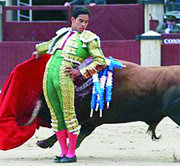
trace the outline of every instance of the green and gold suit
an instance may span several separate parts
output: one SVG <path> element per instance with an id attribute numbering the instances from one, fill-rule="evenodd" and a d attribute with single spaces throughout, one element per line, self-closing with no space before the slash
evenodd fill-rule
<path id="1" fill-rule="evenodd" d="M 41 54 L 48 53 L 52 55 L 47 64 L 46 69 L 44 74 L 43 85 L 43 90 L 47 104 L 50 110 L 52 119 L 52 126 L 55 131 L 66 129 L 70 132 L 78 134 L 80 128 L 77 120 L 75 112 L 74 99 L 75 92 L 73 80 L 65 71 L 65 67 L 75 67 L 75 65 L 80 64 L 87 58 L 92 55 L 93 61 L 89 65 L 79 70 L 80 72 L 85 79 L 91 76 L 95 73 L 98 72 L 106 66 L 105 58 L 102 51 L 100 47 L 100 42 L 99 37 L 95 34 L 91 32 L 86 30 L 82 32 L 76 32 L 68 38 L 69 33 L 70 35 L 71 28 L 63 28 L 56 32 L 57 36 L 55 36 L 52 40 L 38 44 L 36 45 L 36 49 L 40 55 Z M 63 43 L 65 43 L 64 47 L 62 48 Z"/>

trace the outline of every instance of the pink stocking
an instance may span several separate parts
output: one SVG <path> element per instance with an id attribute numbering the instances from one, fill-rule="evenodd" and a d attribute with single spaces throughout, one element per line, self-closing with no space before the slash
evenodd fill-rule
<path id="1" fill-rule="evenodd" d="M 57 132 L 56 131 L 56 135 L 60 145 L 62 153 L 61 153 L 60 157 L 63 157 L 64 155 L 68 155 L 67 154 L 68 149 L 66 140 L 67 136 L 67 130 L 65 129 Z"/>
<path id="2" fill-rule="evenodd" d="M 75 156 L 75 152 L 77 140 L 78 135 L 76 134 L 70 133 L 72 132 L 66 132 L 68 133 L 69 143 L 69 147 L 67 157 L 70 158 Z"/>

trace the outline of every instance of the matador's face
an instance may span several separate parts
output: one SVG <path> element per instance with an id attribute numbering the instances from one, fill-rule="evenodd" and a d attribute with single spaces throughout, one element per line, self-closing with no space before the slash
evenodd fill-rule
<path id="1" fill-rule="evenodd" d="M 80 32 L 84 31 L 87 27 L 89 22 L 89 15 L 87 14 L 80 14 L 77 18 L 71 17 L 72 26 L 71 24 L 72 31 L 73 30 Z"/>

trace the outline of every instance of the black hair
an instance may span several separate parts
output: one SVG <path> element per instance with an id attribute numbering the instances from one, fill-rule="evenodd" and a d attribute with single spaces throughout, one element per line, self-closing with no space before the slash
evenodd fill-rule
<path id="1" fill-rule="evenodd" d="M 90 13 L 88 9 L 86 7 L 82 6 L 77 6 L 79 7 L 74 8 L 72 12 L 72 17 L 76 18 L 81 14 L 87 14 L 90 18 Z"/>

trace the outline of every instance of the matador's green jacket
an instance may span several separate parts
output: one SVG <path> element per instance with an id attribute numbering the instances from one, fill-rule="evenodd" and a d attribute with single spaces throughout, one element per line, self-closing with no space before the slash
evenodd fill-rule
<path id="1" fill-rule="evenodd" d="M 89 64 L 89 65 L 85 67 L 80 69 L 80 72 L 84 78 L 87 78 L 98 72 L 106 66 L 105 58 L 101 49 L 100 45 L 100 41 L 99 37 L 95 34 L 89 31 L 84 31 L 80 33 L 75 31 L 74 34 L 69 37 L 71 30 L 71 28 L 63 28 L 58 31 L 56 36 L 48 42 L 44 42 L 36 45 L 36 48 L 40 55 L 41 54 L 48 53 L 52 55 L 46 66 L 46 70 L 44 75 L 43 86 L 43 90 L 47 104 L 50 110 L 52 119 L 52 126 L 55 131 L 62 130 L 67 128 L 70 132 L 74 132 L 79 133 L 79 127 L 77 119 L 75 114 L 74 101 L 74 84 L 72 78 L 65 73 L 65 67 L 75 67 L 75 64 L 81 64 L 84 60 L 90 56 L 93 58 L 93 62 Z"/>
<path id="2" fill-rule="evenodd" d="M 90 77 L 91 76 L 95 73 L 99 71 L 103 68 L 105 67 L 105 59 L 102 51 L 100 45 L 100 41 L 99 37 L 95 34 L 89 31 L 86 30 L 81 33 L 78 33 L 66 46 L 63 50 L 62 54 L 60 55 L 67 59 L 70 59 L 75 62 L 81 63 L 87 58 L 91 55 L 94 61 L 91 64 L 84 68 L 80 69 L 81 74 L 86 78 Z M 57 50 L 60 46 L 61 42 L 60 44 L 61 39 L 67 32 L 71 30 L 71 28 L 63 28 L 56 32 L 57 36 L 50 40 L 51 41 L 41 43 L 36 45 L 36 49 L 40 54 L 49 53 L 53 55 Z"/>

